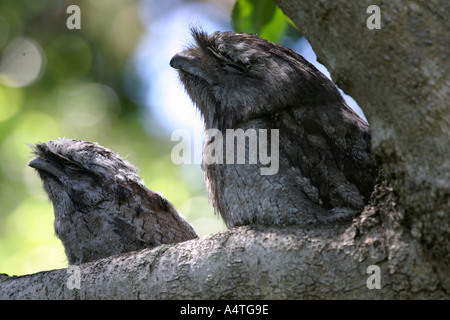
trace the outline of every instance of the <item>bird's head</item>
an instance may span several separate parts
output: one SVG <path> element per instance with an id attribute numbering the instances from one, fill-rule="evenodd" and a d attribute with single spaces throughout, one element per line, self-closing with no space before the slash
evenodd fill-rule
<path id="1" fill-rule="evenodd" d="M 116 194 L 121 190 L 117 185 L 132 183 L 143 185 L 135 167 L 123 160 L 115 153 L 110 150 L 92 142 L 62 138 L 33 146 L 35 158 L 28 165 L 37 170 L 43 182 L 44 188 L 54 206 L 55 215 L 62 214 L 69 214 L 74 211 L 87 212 L 104 202 L 113 199 L 120 199 L 120 195 Z"/>
<path id="2" fill-rule="evenodd" d="M 233 128 L 246 121 L 264 114 L 273 115 L 284 108 L 295 107 L 299 105 L 312 106 L 342 99 L 333 84 L 313 66 L 298 54 L 289 49 L 260 38 L 254 35 L 228 32 L 216 32 L 210 35 L 198 29 L 192 29 L 191 32 L 195 42 L 192 46 L 178 53 L 171 60 L 169 65 L 178 70 L 180 78 L 191 98 L 203 115 L 207 128 L 215 127 L 220 129 Z"/>

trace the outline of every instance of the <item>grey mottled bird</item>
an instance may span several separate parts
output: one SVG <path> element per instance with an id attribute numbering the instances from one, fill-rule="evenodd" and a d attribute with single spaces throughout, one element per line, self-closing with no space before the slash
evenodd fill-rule
<path id="1" fill-rule="evenodd" d="M 278 130 L 279 147 L 269 152 L 278 152 L 279 168 L 276 174 L 262 175 L 260 169 L 265 166 L 260 160 L 254 165 L 248 153 L 245 164 L 210 162 L 204 160 L 211 156 L 209 147 L 218 137 L 206 132 L 202 165 L 209 195 L 216 211 L 220 213 L 228 227 L 252 224 L 272 225 L 325 223 L 349 219 L 362 211 L 372 192 L 377 174 L 377 170 L 372 163 L 369 126 L 352 110 L 345 103 L 334 84 L 296 52 L 253 35 L 228 32 L 216 32 L 210 35 L 198 29 L 191 29 L 195 43 L 172 58 L 169 64 L 178 71 L 181 82 L 203 116 L 206 129 L 218 129 L 223 135 L 223 145 L 226 150 L 227 139 L 235 139 L 225 129 L 255 129 L 261 139 L 260 129 Z M 238 139 L 233 141 L 237 150 Z M 268 145 L 272 145 L 269 137 Z"/>
<path id="2" fill-rule="evenodd" d="M 43 186 L 53 205 L 55 218 L 54 223 L 55 233 L 63 243 L 69 264 L 78 264 L 95 260 L 112 255 L 136 250 L 146 247 L 153 247 L 163 244 L 180 242 L 198 237 L 193 228 L 168 200 L 161 195 L 146 188 L 135 167 L 125 161 L 117 154 L 93 142 L 68 139 L 66 138 L 35 145 L 34 150 L 35 159 L 28 165 L 37 170 L 43 182 Z"/>

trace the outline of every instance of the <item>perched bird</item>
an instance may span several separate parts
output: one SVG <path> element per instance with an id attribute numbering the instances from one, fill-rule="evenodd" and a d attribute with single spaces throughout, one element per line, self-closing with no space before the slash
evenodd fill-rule
<path id="1" fill-rule="evenodd" d="M 228 227 L 252 224 L 272 225 L 325 223 L 349 219 L 362 211 L 372 192 L 378 171 L 371 160 L 371 139 L 369 127 L 344 101 L 334 84 L 325 76 L 296 52 L 250 34 L 226 32 L 216 32 L 210 35 L 194 27 L 191 32 L 195 42 L 191 46 L 175 55 L 169 64 L 178 71 L 179 77 L 191 99 L 202 114 L 206 129 L 202 166 L 209 195 L 214 207 L 220 214 Z M 257 163 L 251 163 L 251 152 L 247 152 L 244 164 L 226 162 L 229 150 L 218 154 L 223 155 L 224 161 L 211 161 L 211 144 L 220 142 L 219 138 L 223 139 L 223 149 L 233 143 L 237 151 L 240 142 L 235 137 L 237 129 L 257 131 L 258 139 L 265 138 L 270 130 L 277 133 L 269 138 L 270 152 L 277 156 L 279 169 L 273 174 L 260 174 L 264 164 L 260 155 Z M 251 150 L 247 142 L 245 150 Z"/>
<path id="2" fill-rule="evenodd" d="M 135 167 L 110 150 L 92 142 L 68 139 L 65 138 L 34 145 L 35 158 L 28 165 L 37 170 L 43 182 L 43 186 L 53 205 L 55 218 L 54 223 L 55 232 L 64 245 L 66 256 L 70 264 L 78 264 L 92 261 L 112 255 L 160 245 L 185 241 L 190 239 L 197 238 L 197 234 L 188 222 L 167 199 L 160 194 L 146 188 Z"/>

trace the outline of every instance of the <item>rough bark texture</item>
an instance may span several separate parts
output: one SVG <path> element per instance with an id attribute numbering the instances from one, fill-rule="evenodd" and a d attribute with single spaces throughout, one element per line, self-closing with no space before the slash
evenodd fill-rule
<path id="1" fill-rule="evenodd" d="M 0 299 L 431 299 L 448 298 L 449 280 L 435 272 L 433 264 L 428 258 L 419 242 L 404 229 L 404 209 L 397 204 L 392 188 L 384 182 L 377 186 L 369 205 L 360 217 L 347 224 L 308 229 L 293 227 L 240 227 L 228 231 L 173 245 L 165 245 L 152 249 L 147 249 L 80 265 L 80 288 L 68 289 L 73 274 L 64 269 L 17 277 L 0 276 Z M 371 274 L 367 272 L 370 265 L 377 265 L 380 269 L 381 289 L 368 289 L 367 282 Z"/>
<path id="2" fill-rule="evenodd" d="M 449 109 L 450 87 L 450 44 L 449 24 L 450 4 L 445 1 L 342 1 L 311 1 L 275 0 L 284 12 L 294 21 L 310 42 L 320 60 L 329 70 L 335 83 L 354 98 L 362 108 L 371 126 L 373 152 L 381 163 L 400 198 L 400 202 L 406 210 L 406 222 L 413 235 L 422 242 L 432 256 L 450 263 L 450 160 L 450 114 Z M 368 30 L 366 22 L 370 15 L 365 12 L 371 4 L 378 4 L 381 11 L 381 29 Z"/>
<path id="3" fill-rule="evenodd" d="M 370 203 L 361 215 L 351 223 L 312 229 L 243 227 L 174 245 L 168 245 L 113 257 L 81 265 L 80 289 L 69 289 L 66 285 L 69 275 L 64 269 L 18 277 L 0 276 L 0 298 L 45 299 L 84 299 L 187 298 L 222 299 L 285 298 L 294 299 L 355 298 L 362 299 L 395 298 L 450 298 L 449 261 L 450 257 L 449 216 L 450 187 L 449 134 L 450 113 L 448 109 L 449 92 L 450 42 L 449 4 L 444 1 L 391 1 L 381 4 L 381 30 L 368 30 L 366 25 L 368 1 L 354 1 L 276 0 L 277 4 L 292 18 L 309 40 L 321 61 L 330 71 L 335 82 L 358 101 L 371 124 L 374 152 L 385 171 L 388 181 L 378 185 Z M 381 271 L 381 289 L 367 289 L 368 265 L 377 265 Z"/>

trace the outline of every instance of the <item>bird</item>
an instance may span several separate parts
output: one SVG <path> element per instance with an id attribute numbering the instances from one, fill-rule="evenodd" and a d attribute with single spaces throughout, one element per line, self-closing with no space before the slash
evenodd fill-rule
<path id="1" fill-rule="evenodd" d="M 177 72 L 182 85 L 203 118 L 205 131 L 202 162 L 207 193 L 216 213 L 220 215 L 228 228 L 247 225 L 295 225 L 310 226 L 348 221 L 359 214 L 368 202 L 376 181 L 378 170 L 371 155 L 371 137 L 369 125 L 356 114 L 345 102 L 333 82 L 295 51 L 251 34 L 218 31 L 210 34 L 197 27 L 191 27 L 192 42 L 183 50 L 174 55 L 169 63 Z M 266 164 L 260 154 L 257 162 L 252 162 L 251 141 L 242 146 L 236 137 L 239 129 L 250 137 L 255 131 L 260 146 L 262 140 L 267 139 L 266 148 L 277 157 L 278 167 L 274 174 L 261 174 Z M 233 151 L 226 147 L 234 144 L 234 149 L 243 148 L 246 152 L 244 163 L 233 162 Z"/>
<path id="2" fill-rule="evenodd" d="M 147 188 L 138 173 L 138 169 L 112 151 L 94 142 L 64 138 L 32 145 L 34 158 L 28 165 L 37 171 L 43 183 L 43 187 L 53 205 L 54 213 L 54 228 L 56 236 L 62 241 L 69 265 L 76 265 L 131 251 L 190 240 L 198 237 L 194 229 L 183 215 L 161 194 Z"/>

